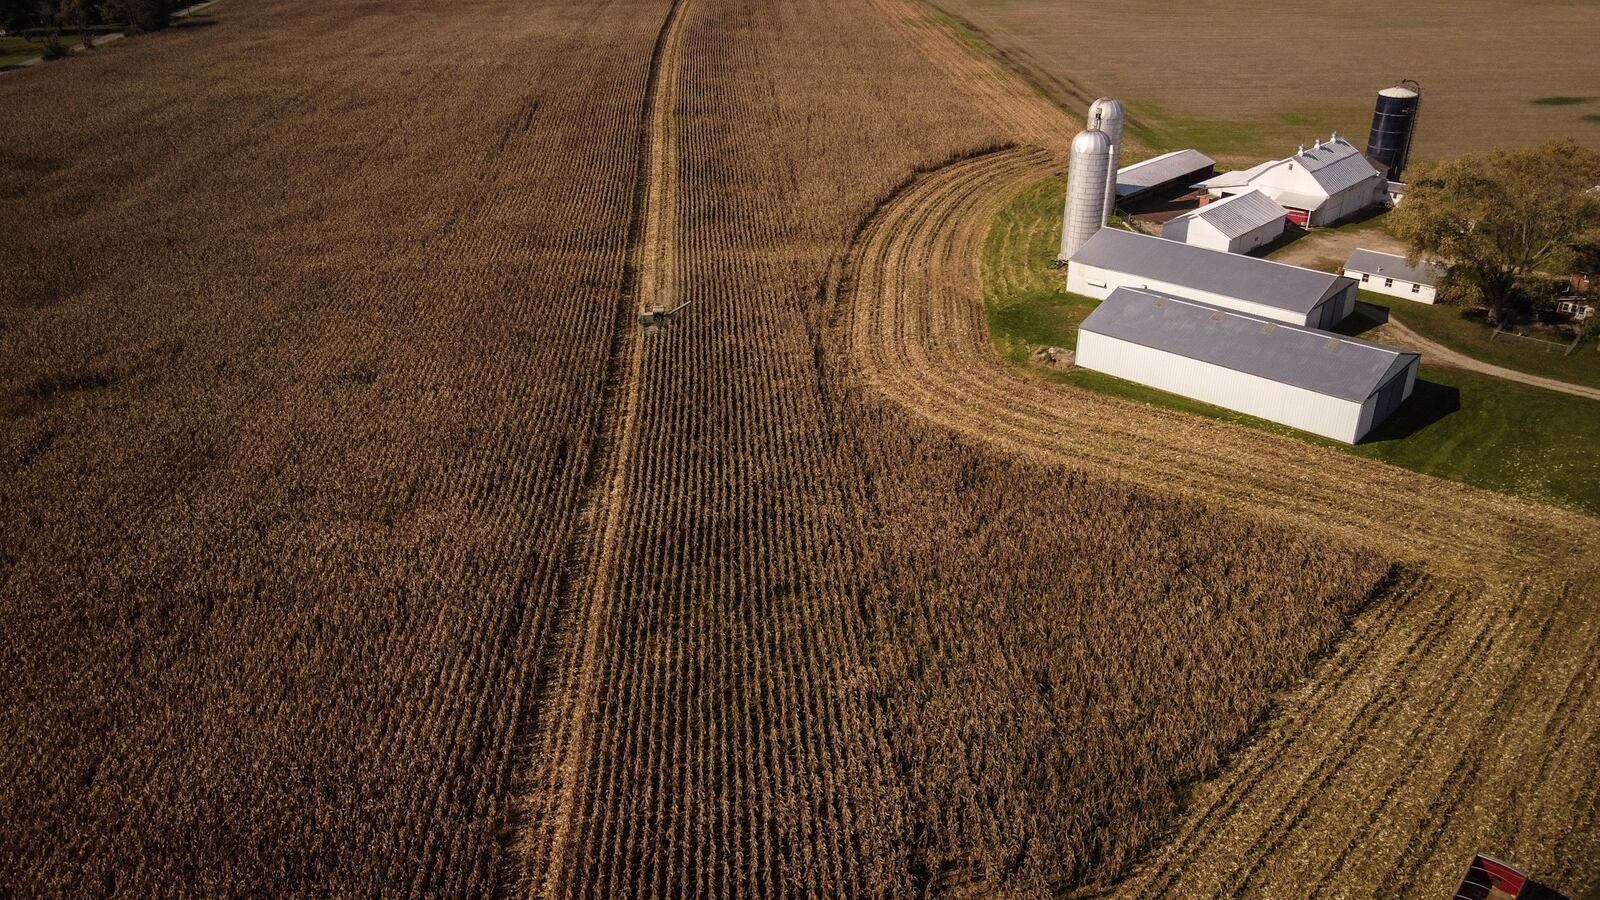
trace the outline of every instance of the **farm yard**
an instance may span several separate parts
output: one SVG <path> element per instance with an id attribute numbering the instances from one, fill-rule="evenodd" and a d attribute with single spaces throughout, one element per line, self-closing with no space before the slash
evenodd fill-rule
<path id="1" fill-rule="evenodd" d="M 1600 856 L 1600 678 L 1587 659 L 1600 627 L 1592 517 L 1041 379 L 998 359 L 985 324 L 980 266 L 987 229 L 1007 201 L 1056 170 L 1074 122 L 912 2 L 695 0 L 385 5 L 226 0 L 206 30 L 151 36 L 0 80 L 0 265 L 0 607 L 13 637 L 0 643 L 0 894 L 260 893 L 584 896 L 1234 893 L 1280 896 L 1349 883 L 1440 895 L 1478 848 L 1516 856 L 1541 880 L 1574 896 L 1591 887 Z M 638 308 L 687 304 L 663 329 L 639 329 Z"/>
<path id="2" fill-rule="evenodd" d="M 1058 102 L 1083 107 L 1110 84 L 1131 107 L 1131 132 L 1153 148 L 1198 147 L 1225 161 L 1281 155 L 1331 129 L 1364 138 L 1372 121 L 1371 92 L 1396 78 L 1413 78 L 1423 83 L 1428 97 L 1414 152 L 1423 161 L 1499 145 L 1533 144 L 1551 137 L 1570 137 L 1600 147 L 1600 97 L 1590 56 L 1600 37 L 1600 4 L 1590 0 L 1550 3 L 1430 0 L 1398 6 L 1373 0 L 1334 4 L 1305 1 L 1234 0 L 1180 15 L 1160 0 L 1088 0 L 1065 6 L 1045 0 L 935 0 L 934 6 L 965 26 L 969 39 L 989 44 Z"/>
<path id="3" fill-rule="evenodd" d="M 1594 466 L 1592 448 L 1600 438 L 1600 420 L 1595 401 L 1441 366 L 1432 351 L 1424 352 L 1419 400 L 1388 429 L 1357 446 L 1344 446 L 1280 425 L 1080 368 L 1064 372 L 1030 364 L 1030 353 L 1042 346 L 1075 347 L 1077 328 L 1098 301 L 1064 291 L 1065 273 L 1049 267 L 1060 247 L 1063 177 L 1057 173 L 1019 190 L 997 212 L 982 242 L 982 290 L 989 335 L 998 356 L 1044 377 L 1089 390 L 1240 424 L 1426 473 L 1537 500 L 1600 513 L 1600 467 Z M 1572 358 L 1522 351 L 1499 344 L 1499 357 L 1482 354 L 1488 329 L 1459 320 L 1456 307 L 1432 306 L 1362 292 L 1363 301 L 1390 307 L 1394 320 L 1427 323 L 1430 332 L 1455 337 L 1476 355 L 1581 385 L 1589 380 L 1590 352 Z M 1319 229 L 1287 246 L 1288 251 L 1311 244 L 1312 264 L 1330 260 L 1326 246 L 1342 244 L 1350 233 L 1369 246 L 1387 238 L 1364 223 L 1353 230 Z M 1360 336 L 1399 346 L 1405 342 L 1390 324 L 1362 331 Z M 1360 314 L 1345 325 L 1350 331 L 1372 323 Z"/>

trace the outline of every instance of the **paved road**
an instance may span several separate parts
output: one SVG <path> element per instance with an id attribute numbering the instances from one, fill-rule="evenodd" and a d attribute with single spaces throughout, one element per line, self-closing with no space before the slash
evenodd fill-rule
<path id="1" fill-rule="evenodd" d="M 1385 327 L 1392 342 L 1422 352 L 1424 361 L 1477 372 L 1504 379 L 1590 399 L 1600 400 L 1600 389 L 1530 374 L 1494 365 L 1466 355 L 1425 338 L 1391 315 Z"/>

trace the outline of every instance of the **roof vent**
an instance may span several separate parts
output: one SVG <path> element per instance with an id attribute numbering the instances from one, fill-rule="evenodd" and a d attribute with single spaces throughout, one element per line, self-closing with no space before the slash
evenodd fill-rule
<path id="1" fill-rule="evenodd" d="M 1222 321 L 1225 317 L 1225 313 L 1219 310 L 1212 314 L 1211 319 L 1214 321 Z"/>
<path id="2" fill-rule="evenodd" d="M 1264 334 L 1271 334 L 1276 328 L 1275 323 L 1268 322 L 1263 325 L 1261 333 Z"/>
<path id="3" fill-rule="evenodd" d="M 1317 138 L 1314 142 L 1313 149 L 1320 150 L 1322 145 L 1320 138 Z"/>
<path id="4" fill-rule="evenodd" d="M 1342 342 L 1336 337 L 1330 337 L 1326 343 L 1326 347 L 1329 349 L 1338 349 L 1341 345 Z"/>

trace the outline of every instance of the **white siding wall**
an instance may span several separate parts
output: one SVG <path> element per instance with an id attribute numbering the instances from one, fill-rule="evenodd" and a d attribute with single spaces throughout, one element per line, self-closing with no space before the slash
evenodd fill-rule
<path id="1" fill-rule="evenodd" d="M 1436 300 L 1436 287 L 1427 285 L 1416 285 L 1417 290 L 1413 292 L 1413 283 L 1394 277 L 1392 286 L 1385 286 L 1385 281 L 1392 277 L 1374 273 L 1366 273 L 1347 269 L 1345 275 L 1360 280 L 1364 274 L 1368 279 L 1360 284 L 1361 289 L 1427 304 L 1434 304 Z"/>
<path id="2" fill-rule="evenodd" d="M 1163 228 L 1162 237 L 1225 252 L 1246 253 L 1273 240 L 1283 233 L 1285 220 L 1281 219 L 1266 224 L 1238 237 L 1231 239 L 1205 219 L 1182 216 L 1171 220 Z"/>
<path id="3" fill-rule="evenodd" d="M 1068 268 L 1067 291 L 1103 300 L 1117 287 L 1142 288 L 1174 295 L 1291 324 L 1316 326 L 1320 308 L 1302 314 L 1237 299 L 1229 296 L 1200 291 L 1179 285 L 1145 279 L 1072 261 Z"/>
<path id="4" fill-rule="evenodd" d="M 1231 252 L 1246 253 L 1256 248 L 1267 244 L 1281 236 L 1286 222 L 1286 218 L 1279 218 L 1260 226 L 1233 240 L 1228 248 Z"/>
<path id="5" fill-rule="evenodd" d="M 1080 329 L 1076 349 L 1076 365 L 1275 422 L 1348 443 L 1355 443 L 1362 433 L 1363 404 L 1339 399 Z M 1371 410 L 1364 410 L 1369 421 Z"/>
<path id="6" fill-rule="evenodd" d="M 1192 245 L 1225 252 L 1230 249 L 1228 238 L 1205 220 L 1186 216 L 1181 216 L 1171 220 L 1163 226 L 1162 237 L 1171 240 L 1181 241 Z"/>
<path id="7" fill-rule="evenodd" d="M 1310 225 L 1315 226 L 1329 225 L 1363 210 L 1377 202 L 1384 181 L 1377 177 L 1366 180 L 1329 197 L 1310 215 Z"/>
<path id="8" fill-rule="evenodd" d="M 1355 439 L 1356 443 L 1363 439 L 1383 421 L 1374 421 L 1378 392 L 1371 396 L 1362 405 Z M 1418 373 L 1419 359 L 1413 359 L 1404 372 L 1395 377 L 1403 380 L 1401 407 L 1412 394 Z"/>

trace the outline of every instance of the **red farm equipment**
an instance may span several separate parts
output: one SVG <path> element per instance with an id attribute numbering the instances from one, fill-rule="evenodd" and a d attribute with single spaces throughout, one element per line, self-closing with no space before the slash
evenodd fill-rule
<path id="1" fill-rule="evenodd" d="M 1526 873 L 1497 859 L 1478 853 L 1473 858 L 1454 895 L 1455 900 L 1518 900 L 1523 897 L 1524 888 L 1530 883 Z"/>

